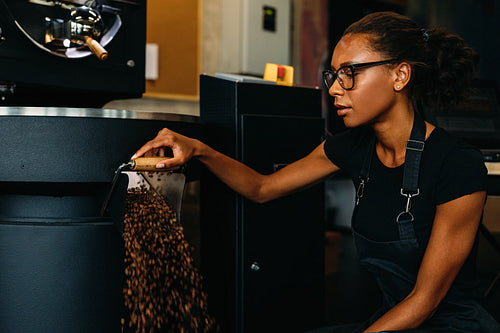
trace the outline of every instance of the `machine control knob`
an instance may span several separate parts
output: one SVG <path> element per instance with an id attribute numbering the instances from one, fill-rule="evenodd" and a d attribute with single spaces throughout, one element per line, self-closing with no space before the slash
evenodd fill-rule
<path id="1" fill-rule="evenodd" d="M 260 270 L 260 266 L 258 262 L 253 262 L 250 267 L 251 271 L 256 272 L 258 272 Z"/>

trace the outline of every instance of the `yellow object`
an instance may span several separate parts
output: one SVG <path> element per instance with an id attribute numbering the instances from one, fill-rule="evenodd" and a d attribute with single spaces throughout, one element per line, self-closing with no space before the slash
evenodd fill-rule
<path id="1" fill-rule="evenodd" d="M 263 79 L 269 81 L 275 81 L 278 85 L 282 85 L 293 86 L 293 81 L 294 69 L 292 66 L 288 66 L 269 63 L 266 63 L 264 76 Z"/>

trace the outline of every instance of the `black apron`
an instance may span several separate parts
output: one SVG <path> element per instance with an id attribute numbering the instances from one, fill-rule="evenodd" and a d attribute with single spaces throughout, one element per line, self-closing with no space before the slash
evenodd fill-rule
<path id="1" fill-rule="evenodd" d="M 416 237 L 413 222 L 415 218 L 411 212 L 411 199 L 420 194 L 418 183 L 420 160 L 424 147 L 426 128 L 425 123 L 416 111 L 410 139 L 407 143 L 402 187 L 401 192 L 404 210 L 395 218 L 399 233 L 399 241 L 379 242 L 371 240 L 357 233 L 353 224 L 353 234 L 361 265 L 374 275 L 376 281 L 382 293 L 382 308 L 356 331 L 361 331 L 373 323 L 382 315 L 408 296 L 415 284 L 420 264 L 426 248 L 420 247 Z M 500 333 L 500 328 L 494 319 L 471 297 L 452 286 L 446 297 L 441 303 L 433 317 L 425 323 L 417 330 L 408 330 L 403 332 L 475 332 Z M 357 192 L 356 205 L 353 215 L 353 221 L 364 192 L 369 181 L 371 161 L 375 153 L 375 135 L 362 166 Z"/>

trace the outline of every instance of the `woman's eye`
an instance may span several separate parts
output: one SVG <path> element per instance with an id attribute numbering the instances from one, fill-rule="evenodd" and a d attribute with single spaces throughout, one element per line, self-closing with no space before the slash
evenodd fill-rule
<path id="1" fill-rule="evenodd" d="M 347 69 L 340 69 L 338 73 L 338 75 L 341 75 L 345 77 L 351 77 L 353 76 L 351 71 Z"/>

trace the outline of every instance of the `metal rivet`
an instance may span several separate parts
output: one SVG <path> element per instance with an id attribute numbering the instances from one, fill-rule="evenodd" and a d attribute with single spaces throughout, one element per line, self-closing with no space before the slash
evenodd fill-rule
<path id="1" fill-rule="evenodd" d="M 253 262 L 250 267 L 251 270 L 255 272 L 259 271 L 260 270 L 260 266 L 257 262 Z"/>

